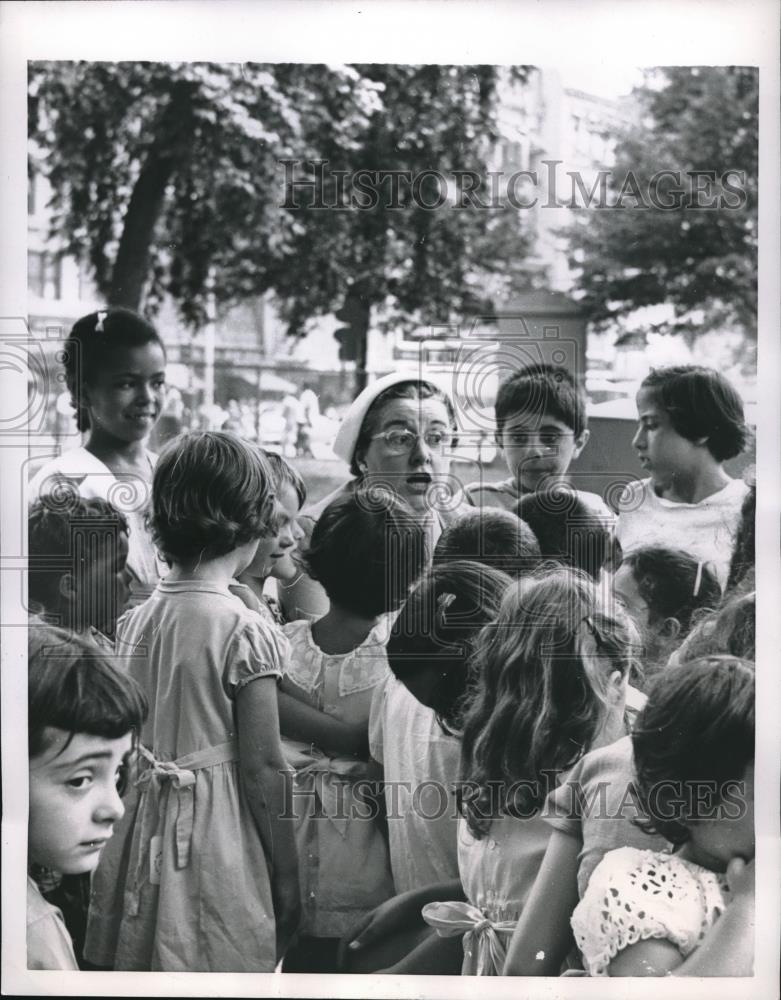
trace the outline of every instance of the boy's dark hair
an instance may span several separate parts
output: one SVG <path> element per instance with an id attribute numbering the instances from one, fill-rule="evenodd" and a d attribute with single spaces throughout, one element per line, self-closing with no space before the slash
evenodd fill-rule
<path id="1" fill-rule="evenodd" d="M 71 574 L 76 580 L 88 561 L 99 555 L 96 546 L 112 546 L 112 551 L 116 551 L 119 533 L 128 534 L 128 525 L 125 516 L 104 499 L 69 497 L 67 504 L 60 503 L 58 497 L 44 494 L 31 505 L 28 512 L 28 597 L 32 610 L 51 616 L 61 615 L 66 619 L 61 623 L 75 630 L 88 623 L 77 622 L 78 609 L 64 607 L 60 585 L 64 574 Z"/>
<path id="2" fill-rule="evenodd" d="M 586 399 L 584 390 L 578 385 L 570 372 L 562 366 L 541 363 L 527 366 L 513 373 L 499 385 L 495 404 L 496 432 L 501 435 L 507 420 L 515 414 L 524 413 L 553 417 L 567 425 L 577 438 L 587 427 Z"/>
<path id="3" fill-rule="evenodd" d="M 71 405 L 75 408 L 78 430 L 83 431 L 89 430 L 89 414 L 81 402 L 81 387 L 91 383 L 106 361 L 117 349 L 139 347 L 154 341 L 165 351 L 164 345 L 155 327 L 143 317 L 129 309 L 122 307 L 113 307 L 81 317 L 73 326 L 64 344 L 63 359 L 67 386 L 71 396 Z M 98 319 L 102 315 L 102 324 Z"/>
<path id="4" fill-rule="evenodd" d="M 434 399 L 442 401 L 446 407 L 454 432 L 456 428 L 455 412 L 451 401 L 443 390 L 433 383 L 412 378 L 408 381 L 400 382 L 390 386 L 378 395 L 371 404 L 364 417 L 356 443 L 350 465 L 350 473 L 357 478 L 361 477 L 359 462 L 370 445 L 372 436 L 378 430 L 378 418 L 383 408 L 388 402 L 398 399 Z"/>
<path id="5" fill-rule="evenodd" d="M 713 819 L 713 814 L 698 814 L 697 789 L 715 785 L 714 806 L 720 802 L 727 783 L 741 781 L 754 756 L 755 726 L 755 672 L 753 663 L 729 656 L 703 658 L 687 662 L 661 673 L 651 687 L 646 704 L 637 719 L 632 734 L 637 799 L 644 815 L 636 822 L 648 832 L 657 832 L 673 844 L 684 844 L 690 837 L 689 825 L 699 819 Z"/>
<path id="6" fill-rule="evenodd" d="M 394 624 L 387 648 L 389 664 L 394 674 L 401 682 L 425 670 L 440 669 L 440 677 L 427 703 L 435 712 L 441 728 L 450 733 L 459 732 L 470 685 L 469 666 L 475 642 L 481 630 L 495 619 L 503 596 L 511 584 L 511 578 L 493 566 L 466 560 L 452 560 L 431 568 L 411 593 Z"/>
<path id="7" fill-rule="evenodd" d="M 707 439 L 707 448 L 718 462 L 738 456 L 745 448 L 752 434 L 744 418 L 743 402 L 737 391 L 727 378 L 714 369 L 696 365 L 683 365 L 655 369 L 641 382 L 641 389 L 652 390 L 662 408 L 668 413 L 673 427 L 678 434 L 691 441 Z"/>
<path id="8" fill-rule="evenodd" d="M 259 451 L 229 432 L 205 431 L 182 435 L 168 443 L 159 458 L 153 475 L 151 527 L 155 541 L 166 560 L 186 565 L 217 558 L 254 539 L 268 536 L 273 530 L 274 504 L 273 476 L 266 460 Z"/>
<path id="9" fill-rule="evenodd" d="M 299 504 L 299 508 L 303 507 L 307 496 L 306 486 L 302 477 L 282 456 L 275 452 L 262 450 L 263 454 L 272 473 L 277 492 L 285 485 L 290 485 L 296 494 Z"/>
<path id="10" fill-rule="evenodd" d="M 682 626 L 678 638 L 683 639 L 691 627 L 692 617 L 697 611 L 716 608 L 721 600 L 721 589 L 713 570 L 685 552 L 658 547 L 636 549 L 623 557 L 623 563 L 630 567 L 639 592 L 649 609 L 651 625 L 673 616 Z"/>
<path id="11" fill-rule="evenodd" d="M 742 504 L 740 520 L 737 532 L 725 590 L 725 595 L 733 592 L 747 579 L 749 574 L 753 574 L 755 566 L 755 530 L 756 508 L 756 483 L 752 482 Z"/>
<path id="12" fill-rule="evenodd" d="M 327 506 L 315 524 L 304 560 L 310 575 L 321 583 L 331 601 L 343 608 L 368 619 L 397 609 L 425 567 L 428 559 L 426 533 L 413 511 L 401 500 L 387 490 L 358 490 L 336 498 Z"/>
<path id="13" fill-rule="evenodd" d="M 517 502 L 516 509 L 517 515 L 529 525 L 538 540 L 542 559 L 551 559 L 565 566 L 583 571 L 596 581 L 612 553 L 611 533 L 605 518 L 584 502 L 572 488 L 564 484 L 557 484 L 548 488 L 525 495 Z"/>
<path id="14" fill-rule="evenodd" d="M 471 560 L 496 569 L 515 577 L 535 569 L 540 560 L 540 546 L 532 529 L 516 515 L 503 509 L 483 508 L 465 513 L 444 529 L 435 547 L 433 559 L 434 566 L 458 560 Z"/>
<path id="15" fill-rule="evenodd" d="M 75 735 L 82 734 L 117 739 L 132 731 L 138 735 L 148 713 L 147 699 L 141 687 L 127 674 L 110 663 L 103 652 L 71 633 L 52 627 L 33 626 L 29 629 L 28 650 L 28 745 L 30 758 L 40 755 L 48 748 L 45 733 L 46 727 L 55 727 Z"/>

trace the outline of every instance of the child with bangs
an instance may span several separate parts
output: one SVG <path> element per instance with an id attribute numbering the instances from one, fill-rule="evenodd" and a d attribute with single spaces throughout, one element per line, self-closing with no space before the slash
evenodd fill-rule
<path id="1" fill-rule="evenodd" d="M 95 965 L 123 970 L 274 972 L 298 924 L 300 909 L 297 860 L 293 826 L 285 811 L 290 799 L 290 775 L 280 745 L 276 687 L 287 655 L 287 643 L 229 590 L 234 580 L 252 562 L 260 544 L 267 544 L 274 515 L 272 474 L 260 453 L 229 433 L 200 432 L 170 442 L 159 459 L 153 481 L 151 527 L 171 570 L 148 600 L 121 619 L 116 637 L 129 672 L 147 693 L 152 709 L 143 733 L 137 807 L 126 828 L 126 844 L 99 867 L 88 929 L 87 957 Z"/>
<path id="2" fill-rule="evenodd" d="M 730 478 L 723 464 L 743 452 L 750 438 L 739 393 L 721 373 L 703 366 L 687 365 L 653 370 L 642 382 L 637 397 L 638 427 L 632 443 L 649 478 L 628 485 L 618 505 L 617 539 L 624 555 L 640 547 L 657 545 L 684 550 L 700 562 L 712 565 L 722 589 L 726 585 L 742 510 L 749 488 L 743 480 Z"/>
<path id="3" fill-rule="evenodd" d="M 27 969 L 76 970 L 83 928 L 77 920 L 77 934 L 72 940 L 59 909 L 45 899 L 40 882 L 42 872 L 55 871 L 67 878 L 87 877 L 94 870 L 116 824 L 123 816 L 122 792 L 126 782 L 130 756 L 147 713 L 147 702 L 137 683 L 110 664 L 93 644 L 55 627 L 32 625 L 29 632 L 28 684 L 29 817 L 28 832 L 27 927 Z"/>

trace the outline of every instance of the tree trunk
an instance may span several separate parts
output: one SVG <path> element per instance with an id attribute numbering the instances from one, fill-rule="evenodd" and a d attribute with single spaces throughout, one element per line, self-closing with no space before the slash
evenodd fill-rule
<path id="1" fill-rule="evenodd" d="M 180 151 L 187 147 L 183 140 L 191 125 L 192 87 L 188 82 L 174 85 L 170 101 L 159 118 L 156 134 L 130 197 L 113 269 L 108 299 L 111 305 L 123 306 L 138 311 L 141 307 L 144 288 L 149 275 L 152 244 L 155 228 L 163 206 L 166 187 L 182 158 Z"/>

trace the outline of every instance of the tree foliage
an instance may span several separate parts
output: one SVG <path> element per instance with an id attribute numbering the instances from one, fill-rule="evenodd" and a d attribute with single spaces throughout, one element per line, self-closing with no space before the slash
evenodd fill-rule
<path id="1" fill-rule="evenodd" d="M 605 325 L 638 307 L 666 303 L 673 304 L 677 320 L 666 329 L 693 332 L 731 324 L 751 336 L 756 336 L 757 270 L 758 79 L 756 69 L 741 67 L 677 67 L 654 71 L 633 95 L 637 111 L 633 123 L 619 141 L 609 183 L 607 205 L 615 205 L 617 198 L 623 207 L 579 208 L 571 235 L 572 265 L 579 270 L 578 283 L 593 321 Z M 682 196 L 677 197 L 675 177 L 653 178 L 665 169 L 681 174 Z M 625 182 L 631 170 L 641 198 L 633 200 Z M 657 208 L 647 194 L 655 186 L 659 201 L 673 207 Z M 699 183 L 702 194 L 689 193 Z M 692 172 L 704 172 L 696 182 Z"/>
<path id="2" fill-rule="evenodd" d="M 389 207 L 387 196 L 371 209 L 285 206 L 285 159 L 297 161 L 296 177 L 306 177 L 305 161 L 328 160 L 327 172 L 438 170 L 444 177 L 459 169 L 483 169 L 493 141 L 498 69 L 485 66 L 449 66 L 160 63 L 35 63 L 30 64 L 29 121 L 35 168 L 46 174 L 53 188 L 53 232 L 64 240 L 67 252 L 87 262 L 106 301 L 154 310 L 165 294 L 173 297 L 186 321 L 195 326 L 204 320 L 208 295 L 227 306 L 271 290 L 292 334 L 302 333 L 313 318 L 335 310 L 350 289 L 387 318 L 407 323 L 447 321 L 493 305 L 485 289 L 508 278 L 507 260 L 522 261 L 528 247 L 516 211 L 443 208 L 428 212 L 403 188 L 401 208 Z M 430 204 L 436 197 L 436 179 L 430 176 L 419 189 Z"/>

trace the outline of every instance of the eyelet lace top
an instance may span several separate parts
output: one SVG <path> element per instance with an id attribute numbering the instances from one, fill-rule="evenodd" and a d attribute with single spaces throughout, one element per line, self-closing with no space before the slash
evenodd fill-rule
<path id="1" fill-rule="evenodd" d="M 591 976 L 607 976 L 609 965 L 619 952 L 633 944 L 646 939 L 667 939 L 679 949 L 684 958 L 695 949 L 730 899 L 725 877 L 675 855 L 626 847 L 608 853 L 594 870 L 583 898 L 572 914 L 571 923 L 584 966 Z"/>

